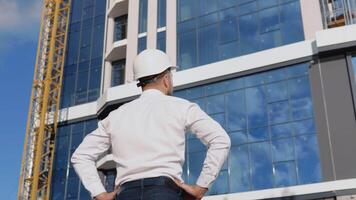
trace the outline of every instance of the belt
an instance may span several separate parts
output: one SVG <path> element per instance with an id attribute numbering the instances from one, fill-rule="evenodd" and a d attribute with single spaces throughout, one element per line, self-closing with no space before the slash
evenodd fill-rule
<path id="1" fill-rule="evenodd" d="M 141 187 L 141 188 L 149 186 L 166 186 L 178 192 L 182 191 L 181 190 L 179 186 L 170 178 L 165 176 L 158 176 L 160 177 L 144 178 L 127 182 L 123 183 L 120 187 L 121 192 L 122 191 L 129 188 Z"/>

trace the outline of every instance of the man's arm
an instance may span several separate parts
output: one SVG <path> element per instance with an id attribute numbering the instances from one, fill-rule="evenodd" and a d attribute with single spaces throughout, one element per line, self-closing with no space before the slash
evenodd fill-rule
<path id="1" fill-rule="evenodd" d="M 82 182 L 84 186 L 90 193 L 93 198 L 101 194 L 105 194 L 106 191 L 100 179 L 99 175 L 97 171 L 96 164 L 97 159 L 110 148 L 110 138 L 109 133 L 105 130 L 108 125 L 108 117 L 102 121 L 98 121 L 98 128 L 86 136 L 82 142 L 78 147 L 73 154 L 71 158 L 71 162 L 75 170 Z"/>
<path id="2" fill-rule="evenodd" d="M 219 123 L 214 120 L 203 111 L 200 108 L 197 104 L 193 103 L 189 108 L 187 112 L 186 123 L 186 128 L 191 130 L 207 147 L 207 152 L 200 175 L 197 180 L 196 185 L 204 188 L 209 189 L 217 177 L 228 155 L 230 149 L 231 143 L 229 136 Z M 199 188 L 196 189 L 199 190 Z"/>

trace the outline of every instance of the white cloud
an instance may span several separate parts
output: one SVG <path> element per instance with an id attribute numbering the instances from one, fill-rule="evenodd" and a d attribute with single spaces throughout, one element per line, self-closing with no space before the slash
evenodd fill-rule
<path id="1" fill-rule="evenodd" d="M 11 48 L 16 46 L 20 44 L 25 44 L 30 41 L 37 41 L 38 35 L 42 5 L 42 0 L 0 0 L 0 52 L 5 49 Z"/>

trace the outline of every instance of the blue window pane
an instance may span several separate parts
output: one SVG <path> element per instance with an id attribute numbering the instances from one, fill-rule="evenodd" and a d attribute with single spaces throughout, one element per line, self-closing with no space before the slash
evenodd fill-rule
<path id="1" fill-rule="evenodd" d="M 162 31 L 162 32 L 157 33 L 157 49 L 161 50 L 165 52 L 166 50 L 166 31 Z"/>
<path id="2" fill-rule="evenodd" d="M 265 33 L 261 35 L 260 50 L 263 50 L 273 48 L 281 45 L 282 43 L 281 41 L 280 30 L 275 30 L 273 31 L 272 31 Z"/>
<path id="3" fill-rule="evenodd" d="M 289 78 L 293 77 L 298 76 L 308 75 L 308 65 L 304 63 L 300 64 L 299 64 L 292 67 L 288 67 L 287 69 L 287 73 Z"/>
<path id="4" fill-rule="evenodd" d="M 189 153 L 189 178 L 188 183 L 191 184 L 195 184 L 197 179 L 199 176 L 202 169 L 204 159 L 205 159 L 206 152 L 197 152 L 193 153 Z"/>
<path id="5" fill-rule="evenodd" d="M 234 6 L 233 8 L 229 8 L 229 9 L 222 10 L 219 12 L 220 20 L 229 20 L 236 19 L 236 18 L 238 15 L 237 9 Z M 221 2 L 225 2 L 227 1 L 223 1 Z"/>
<path id="6" fill-rule="evenodd" d="M 267 72 L 266 75 L 267 76 L 266 80 L 267 82 L 271 82 L 278 81 L 286 79 L 287 75 L 286 73 L 286 69 L 285 68 L 281 68 L 279 69 L 275 69 Z"/>
<path id="7" fill-rule="evenodd" d="M 280 124 L 271 126 L 270 131 L 271 129 L 271 137 L 272 139 L 285 137 L 289 137 L 293 135 L 293 128 L 294 128 L 293 124 L 289 123 L 284 123 L 286 124 Z"/>
<path id="8" fill-rule="evenodd" d="M 228 179 L 228 171 L 226 170 L 221 170 L 218 177 L 217 178 L 214 182 L 212 186 L 208 192 L 208 194 L 213 195 L 221 194 L 225 194 L 229 192 Z"/>
<path id="9" fill-rule="evenodd" d="M 82 184 L 81 183 L 80 190 L 80 200 L 84 200 L 91 199 L 90 193 L 86 190 Z"/>
<path id="10" fill-rule="evenodd" d="M 284 187 L 288 186 L 295 185 L 297 184 L 297 180 L 295 163 L 293 162 L 283 162 L 281 163 L 275 164 L 275 186 L 278 187 Z"/>
<path id="11" fill-rule="evenodd" d="M 248 121 L 248 126 L 252 128 L 253 127 L 263 126 L 267 125 L 267 119 L 266 100 L 266 96 L 264 90 L 262 86 L 258 86 L 260 87 L 255 87 L 246 89 L 246 102 Z"/>
<path id="12" fill-rule="evenodd" d="M 237 78 L 229 80 L 225 81 L 227 82 L 226 90 L 229 91 L 237 89 L 239 89 L 243 88 L 245 84 L 244 79 L 245 78 Z"/>
<path id="13" fill-rule="evenodd" d="M 277 102 L 269 104 L 268 108 L 269 120 L 271 124 L 287 122 L 290 118 L 289 115 L 290 111 L 289 109 L 289 105 L 288 101 L 283 101 L 281 102 Z"/>
<path id="14" fill-rule="evenodd" d="M 101 73 L 101 68 L 97 67 L 95 68 L 91 68 L 90 70 L 89 85 L 89 89 L 92 90 L 99 89 L 100 87 L 100 83 L 101 79 L 100 81 Z"/>
<path id="15" fill-rule="evenodd" d="M 281 23 L 281 27 L 282 43 L 287 44 L 295 42 L 304 40 L 304 34 L 302 22 L 301 18 L 300 3 L 299 1 L 295 1 L 290 3 L 281 5 L 281 12 L 280 17 Z"/>
<path id="16" fill-rule="evenodd" d="M 145 35 L 144 37 L 140 37 L 138 40 L 138 54 L 147 48 L 147 38 Z"/>
<path id="17" fill-rule="evenodd" d="M 314 119 L 307 119 L 309 120 L 305 120 L 294 122 L 293 124 L 294 132 L 296 135 L 301 134 L 308 134 L 315 133 L 316 131 L 315 122 L 314 124 Z"/>
<path id="18" fill-rule="evenodd" d="M 300 136 L 296 138 L 296 148 L 297 164 L 299 179 L 300 184 L 306 184 L 310 183 L 319 182 L 321 181 L 321 170 L 320 163 L 318 146 L 317 139 L 316 135 L 306 135 L 304 136 Z"/>
<path id="19" fill-rule="evenodd" d="M 219 82 L 211 84 L 210 84 L 205 87 L 206 91 L 206 95 L 212 95 L 222 93 L 224 92 L 226 84 L 226 82 Z"/>
<path id="20" fill-rule="evenodd" d="M 126 60 L 124 59 L 120 60 L 119 60 L 112 63 L 112 75 L 111 86 L 115 86 L 123 84 L 125 80 L 124 77 L 125 79 L 124 72 L 125 74 L 124 68 L 125 70 L 125 64 Z"/>
<path id="21" fill-rule="evenodd" d="M 200 0 L 200 15 L 202 15 L 210 13 L 218 10 L 218 1 L 220 0 Z"/>
<path id="22" fill-rule="evenodd" d="M 186 95 L 188 99 L 193 99 L 201 97 L 203 97 L 204 93 L 204 91 L 202 87 L 194 87 L 196 88 L 191 88 L 186 90 Z"/>
<path id="23" fill-rule="evenodd" d="M 232 146 L 230 152 L 229 156 L 230 164 L 230 192 L 237 192 L 246 191 L 250 189 L 249 173 L 250 169 L 248 151 L 247 145 L 242 145 L 244 146 L 237 146 L 239 147 Z"/>
<path id="24" fill-rule="evenodd" d="M 196 26 L 197 20 L 193 19 L 189 20 L 187 20 L 178 24 L 177 27 L 177 32 L 178 34 L 183 33 L 190 31 L 191 31 L 196 28 Z M 180 49 L 179 47 L 178 49 Z"/>
<path id="25" fill-rule="evenodd" d="M 67 184 L 68 182 L 67 189 L 67 197 L 65 197 L 69 199 L 73 198 L 74 199 L 78 197 L 79 191 L 79 178 L 69 178 Z"/>
<path id="26" fill-rule="evenodd" d="M 250 145 L 251 165 L 251 172 L 252 188 L 255 189 L 262 189 L 269 188 L 273 187 L 273 174 L 271 156 L 269 148 L 269 143 L 267 142 L 263 142 L 261 143 L 255 143 Z"/>
<path id="27" fill-rule="evenodd" d="M 283 82 L 278 82 L 266 85 L 266 90 L 268 101 L 268 102 L 272 102 L 284 100 L 288 99 L 288 97 L 287 86 L 286 88 L 287 82 L 285 81 L 281 81 Z"/>
<path id="28" fill-rule="evenodd" d="M 198 25 L 202 27 L 208 25 L 216 23 L 219 20 L 218 13 L 214 13 L 210 14 L 203 16 L 198 19 Z"/>
<path id="29" fill-rule="evenodd" d="M 247 135 L 245 131 L 238 131 L 236 132 L 231 132 L 229 135 L 231 142 L 231 143 L 234 147 L 234 145 L 239 145 L 247 143 L 248 139 L 247 141 Z"/>
<path id="30" fill-rule="evenodd" d="M 210 63 L 216 61 L 218 58 L 218 25 L 212 25 L 200 29 L 198 32 L 198 38 L 199 58 L 199 64 L 203 65 L 204 64 Z"/>
<path id="31" fill-rule="evenodd" d="M 295 159 L 294 152 L 294 147 L 293 138 L 288 138 L 286 139 L 273 140 L 272 143 L 272 149 L 273 159 L 275 162 L 282 161 L 286 161 L 293 160 Z"/>
<path id="32" fill-rule="evenodd" d="M 259 17 L 260 15 L 260 22 L 261 26 L 260 28 L 260 32 L 267 32 L 279 28 L 279 11 L 278 7 L 275 7 L 267 9 L 260 11 Z"/>
<path id="33" fill-rule="evenodd" d="M 257 51 L 259 48 L 259 36 L 258 29 L 258 18 L 256 14 L 252 14 L 252 15 L 241 16 L 239 19 L 240 38 L 241 44 L 241 54 L 245 54 Z"/>
<path id="34" fill-rule="evenodd" d="M 178 21 L 184 21 L 192 18 L 196 16 L 197 12 L 196 12 L 198 8 L 199 4 L 198 6 L 199 1 L 183 0 L 178 0 Z"/>
<path id="35" fill-rule="evenodd" d="M 220 113 L 222 114 L 217 114 L 211 115 L 212 119 L 213 119 L 221 125 L 224 129 L 226 128 L 225 121 L 225 117 L 224 113 Z"/>
<path id="36" fill-rule="evenodd" d="M 178 47 L 179 45 L 178 51 L 179 49 L 178 58 L 178 65 L 181 66 L 182 69 L 186 69 L 196 65 L 197 63 L 196 40 L 196 36 L 195 32 L 187 32 L 189 33 L 185 33 L 178 36 Z"/>
<path id="37" fill-rule="evenodd" d="M 147 21 L 148 5 L 148 0 L 139 0 L 139 33 L 142 33 L 147 31 Z"/>
<path id="38" fill-rule="evenodd" d="M 259 73 L 251 75 L 250 75 L 246 77 L 245 78 L 245 83 L 246 87 L 260 85 L 260 84 L 264 84 L 265 83 L 266 75 L 265 73 Z"/>
<path id="39" fill-rule="evenodd" d="M 203 151 L 207 150 L 206 149 L 205 145 L 198 139 L 197 138 L 193 138 L 193 139 L 188 140 L 188 149 L 189 153 Z"/>
<path id="40" fill-rule="evenodd" d="M 263 127 L 259 128 L 249 129 L 248 134 L 249 132 L 248 137 L 250 142 L 263 141 L 267 140 L 269 138 L 268 127 Z"/>
<path id="41" fill-rule="evenodd" d="M 127 29 L 127 15 L 122 15 L 124 16 L 120 16 L 116 18 L 115 17 L 115 22 L 114 37 L 114 41 L 116 41 L 126 39 Z"/>
<path id="42" fill-rule="evenodd" d="M 236 18 L 233 18 L 229 19 L 221 21 L 220 26 L 220 43 L 226 43 L 230 41 L 233 41 L 238 39 L 238 25 L 237 20 Z"/>
<path id="43" fill-rule="evenodd" d="M 313 112 L 312 103 L 309 85 L 309 81 L 308 77 L 302 77 L 298 78 L 292 79 L 288 81 L 288 87 L 291 99 L 291 111 L 293 119 L 301 119 L 308 118 L 313 116 Z"/>
<path id="44" fill-rule="evenodd" d="M 266 8 L 277 5 L 278 4 L 278 0 L 259 0 L 258 2 L 260 10 L 261 9 Z"/>
<path id="45" fill-rule="evenodd" d="M 157 24 L 158 28 L 160 28 L 166 26 L 166 1 L 168 0 L 158 0 L 158 20 Z"/>
<path id="46" fill-rule="evenodd" d="M 257 5 L 256 1 L 252 1 L 252 2 L 244 4 L 241 4 L 239 7 L 239 14 L 242 15 L 248 14 L 252 12 L 255 12 L 257 9 Z"/>
<path id="47" fill-rule="evenodd" d="M 218 95 L 216 96 L 212 96 L 207 98 L 207 113 L 210 114 L 224 112 L 224 95 Z"/>
<path id="48" fill-rule="evenodd" d="M 236 5 L 236 0 L 220 0 L 219 3 L 219 7 L 222 8 L 228 8 L 233 6 Z"/>
<path id="49" fill-rule="evenodd" d="M 240 52 L 239 43 L 236 41 L 232 42 L 231 42 L 224 44 L 219 45 L 219 59 L 226 59 L 235 57 L 240 54 Z"/>
<path id="50" fill-rule="evenodd" d="M 246 117 L 246 111 L 245 94 L 244 90 L 241 90 L 233 92 L 230 93 L 226 96 L 227 100 L 227 126 L 228 130 L 241 130 L 246 129 L 247 122 Z"/>

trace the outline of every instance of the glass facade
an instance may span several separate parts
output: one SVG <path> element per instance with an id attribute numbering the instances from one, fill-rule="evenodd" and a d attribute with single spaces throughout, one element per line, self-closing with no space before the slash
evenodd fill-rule
<path id="1" fill-rule="evenodd" d="M 105 17 L 106 1 L 100 0 L 76 0 L 72 2 L 72 7 L 70 17 L 70 23 L 68 35 L 66 56 L 65 61 L 61 102 L 61 108 L 84 103 L 96 100 L 99 95 L 101 74 L 103 47 L 104 35 Z"/>
<path id="2" fill-rule="evenodd" d="M 352 58 L 352 62 L 353 74 L 355 83 L 356 85 L 356 56 L 353 56 Z"/>
<path id="3" fill-rule="evenodd" d="M 220 123 L 227 131 L 232 141 L 231 152 L 216 181 L 209 192 L 210 195 L 238 192 L 312 183 L 321 181 L 321 171 L 311 95 L 308 74 L 308 64 L 298 64 L 251 75 L 187 89 L 176 91 L 175 95 L 195 102 L 214 119 Z M 184 177 L 185 181 L 192 184 L 196 182 L 201 170 L 206 151 L 205 146 L 192 134 L 188 134 L 187 139 L 186 161 L 184 167 Z"/>
<path id="4" fill-rule="evenodd" d="M 124 15 L 115 18 L 115 26 L 114 41 L 116 41 L 126 39 L 127 33 L 127 19 L 128 15 Z"/>
<path id="5" fill-rule="evenodd" d="M 166 0 L 158 0 L 158 16 L 157 14 L 158 18 L 157 25 L 158 28 L 165 27 L 166 25 Z"/>
<path id="6" fill-rule="evenodd" d="M 137 51 L 138 49 L 138 54 L 147 48 L 147 37 L 145 36 L 138 38 L 138 47 Z"/>
<path id="7" fill-rule="evenodd" d="M 193 1 L 187 0 L 178 0 L 177 9 L 177 63 L 183 70 L 197 66 L 206 64 L 225 59 L 243 55 L 291 43 L 304 40 L 304 34 L 303 30 L 299 0 L 205 0 L 197 0 Z"/>
<path id="8" fill-rule="evenodd" d="M 157 49 L 161 50 L 165 52 L 166 52 L 166 31 L 160 31 L 162 32 L 158 32 L 157 35 Z"/>
<path id="9" fill-rule="evenodd" d="M 91 120 L 86 121 L 65 125 L 59 126 L 57 131 L 56 138 L 55 152 L 53 173 L 51 195 L 51 200 L 84 200 L 91 199 L 90 195 L 82 185 L 78 177 L 70 163 L 70 159 L 72 154 L 79 145 L 83 139 L 85 135 L 89 134 L 92 131 L 97 128 L 97 122 L 96 118 Z"/>
<path id="10" fill-rule="evenodd" d="M 125 79 L 125 67 L 126 59 L 121 59 L 123 60 L 119 60 L 112 63 L 112 72 L 111 85 L 112 87 L 115 86 L 123 84 L 125 82 L 124 77 Z"/>
<path id="11" fill-rule="evenodd" d="M 147 31 L 147 22 L 148 6 L 148 0 L 139 0 L 139 33 L 142 33 Z"/>

